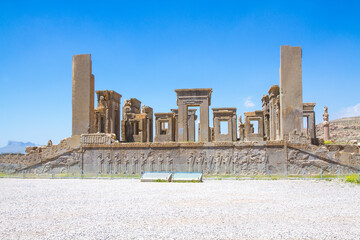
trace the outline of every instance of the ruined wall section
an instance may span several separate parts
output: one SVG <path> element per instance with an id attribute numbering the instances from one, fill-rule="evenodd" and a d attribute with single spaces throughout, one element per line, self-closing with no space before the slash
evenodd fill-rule
<path id="1" fill-rule="evenodd" d="M 62 173 L 66 172 L 90 174 L 115 174 L 138 175 L 145 171 L 169 171 L 202 172 L 208 175 L 240 175 L 244 176 L 261 175 L 300 175 L 305 174 L 309 175 L 330 174 L 345 174 L 356 173 L 360 171 L 360 155 L 358 146 L 317 146 L 309 144 L 297 144 L 286 141 L 278 141 L 263 143 L 250 142 L 246 143 L 189 143 L 117 143 L 111 134 L 102 134 L 98 136 L 94 134 L 82 135 L 82 144 L 80 148 L 75 148 L 65 144 L 63 139 L 62 144 L 29 150 L 26 155 L 0 155 L 0 171 L 5 172 L 9 170 L 21 170 L 26 166 L 27 171 L 41 173 Z"/>
<path id="2" fill-rule="evenodd" d="M 22 155 L 4 154 L 0 155 L 0 172 L 4 172 L 8 173 L 9 171 L 14 172 L 18 172 L 24 170 L 28 170 L 35 169 L 46 164 L 53 165 L 57 162 L 63 162 L 65 158 L 68 164 L 72 165 L 73 160 L 69 160 L 67 156 L 73 155 L 71 156 L 74 157 L 74 153 L 80 148 L 80 136 L 77 135 L 72 137 L 61 140 L 58 145 L 53 145 L 50 140 L 47 146 L 33 147 L 26 147 L 26 155 Z"/>
<path id="3" fill-rule="evenodd" d="M 172 171 L 201 172 L 212 175 L 226 174 L 231 175 L 265 175 L 269 174 L 292 175 L 298 175 L 303 173 L 312 174 L 335 174 L 339 171 L 343 174 L 360 171 L 360 156 L 357 152 L 330 151 L 325 147 L 318 147 L 307 144 L 290 144 L 286 147 L 283 143 L 275 142 L 277 143 L 257 144 L 241 144 L 225 143 L 217 144 L 211 143 L 207 144 L 187 143 L 164 143 L 142 144 L 133 143 L 104 145 L 91 145 L 83 146 L 84 172 L 102 173 L 107 174 L 111 172 L 114 174 L 134 174 L 138 175 L 144 171 Z"/>

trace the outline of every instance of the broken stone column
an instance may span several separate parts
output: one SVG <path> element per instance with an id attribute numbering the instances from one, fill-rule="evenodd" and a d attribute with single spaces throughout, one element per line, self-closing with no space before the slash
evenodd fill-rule
<path id="1" fill-rule="evenodd" d="M 277 99 L 279 95 L 279 86 L 277 85 L 272 85 L 268 91 L 269 95 L 269 131 L 268 129 L 269 135 L 268 140 L 272 140 L 271 141 L 277 140 L 277 127 L 279 120 L 277 115 L 277 109 L 279 109 L 277 105 Z"/>
<path id="2" fill-rule="evenodd" d="M 153 142 L 153 109 L 151 107 L 143 105 L 142 108 L 142 113 L 145 114 L 146 114 L 146 133 L 147 131 L 146 138 L 146 142 Z"/>
<path id="3" fill-rule="evenodd" d="M 266 140 L 270 140 L 270 120 L 269 101 L 269 97 L 268 95 L 264 95 L 261 100 L 262 102 L 262 109 L 264 117 L 264 139 Z"/>
<path id="4" fill-rule="evenodd" d="M 92 73 L 92 69 L 91 54 L 82 54 L 80 55 L 74 55 L 72 61 L 72 135 L 80 135 L 84 133 L 93 133 L 94 131 L 94 76 Z"/>
<path id="5" fill-rule="evenodd" d="M 302 52 L 301 47 L 281 46 L 280 76 L 280 124 L 281 122 L 280 131 L 280 138 L 291 133 L 294 129 L 298 132 L 302 132 L 303 124 L 303 111 L 302 88 Z"/>
<path id="6" fill-rule="evenodd" d="M 324 136 L 324 141 L 329 141 L 330 139 L 329 124 L 330 126 L 328 119 L 329 121 L 328 107 L 325 106 L 324 108 L 323 119 Z"/>
<path id="7" fill-rule="evenodd" d="M 245 139 L 245 126 L 242 121 L 242 117 L 243 116 L 239 115 L 239 139 L 240 141 L 244 141 Z"/>

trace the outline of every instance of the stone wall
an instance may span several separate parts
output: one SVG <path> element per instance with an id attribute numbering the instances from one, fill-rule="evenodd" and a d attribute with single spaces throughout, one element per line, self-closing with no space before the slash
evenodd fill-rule
<path id="1" fill-rule="evenodd" d="M 50 166 L 59 163 L 60 165 L 65 162 L 69 165 L 73 165 L 74 160 L 76 151 L 80 148 L 80 135 L 74 135 L 74 136 L 61 140 L 59 144 L 53 146 L 50 140 L 47 146 L 33 147 L 26 147 L 26 155 L 15 154 L 4 154 L 0 155 L 0 172 L 8 172 L 9 170 L 13 172 L 31 169 L 37 168 L 41 167 L 45 165 Z M 71 154 L 72 159 L 68 159 Z"/>
<path id="2" fill-rule="evenodd" d="M 83 168 L 85 173 L 100 173 L 107 174 L 111 172 L 114 174 L 139 174 L 144 171 L 179 171 L 202 172 L 206 174 L 235 174 L 244 175 L 291 174 L 301 174 L 305 172 L 309 174 L 318 174 L 322 172 L 325 174 L 335 174 L 340 170 L 343 174 L 360 171 L 360 156 L 356 151 L 352 152 L 345 152 L 341 150 L 331 151 L 325 147 L 319 147 L 308 144 L 294 144 L 284 145 L 283 141 L 268 143 L 253 143 L 249 144 L 229 143 L 208 143 L 204 144 L 198 143 L 153 143 L 149 144 L 139 143 L 116 143 L 109 145 L 82 145 Z"/>
<path id="3" fill-rule="evenodd" d="M 213 143 L 129 143 L 112 142 L 105 144 L 83 144 L 78 148 L 66 148 L 61 151 L 57 151 L 57 155 L 50 155 L 43 154 L 58 146 L 46 147 L 40 152 L 32 150 L 25 155 L 0 155 L 0 171 L 4 172 L 25 169 L 31 172 L 49 173 L 50 171 L 56 173 L 67 172 L 91 174 L 114 174 L 139 174 L 144 171 L 180 171 L 201 172 L 212 175 L 224 174 L 235 175 L 264 175 L 273 174 L 286 175 L 313 174 L 317 175 L 321 173 L 326 174 L 346 174 L 360 171 L 360 155 L 358 146 L 317 146 L 309 144 L 294 144 L 286 141 L 235 143 L 231 142 Z"/>

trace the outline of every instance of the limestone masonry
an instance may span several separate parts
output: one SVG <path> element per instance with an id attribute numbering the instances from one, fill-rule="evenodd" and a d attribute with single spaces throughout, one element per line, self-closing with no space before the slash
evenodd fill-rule
<path id="1" fill-rule="evenodd" d="M 35 147 L 27 147 L 25 155 L 0 155 L 0 171 L 72 172 L 90 174 L 139 174 L 145 171 L 194 171 L 212 174 L 264 175 L 270 172 L 274 174 L 300 174 L 305 171 L 311 174 L 360 171 L 360 158 L 358 145 L 323 145 L 323 139 L 316 138 L 314 103 L 304 103 L 302 97 L 302 47 L 280 46 L 280 84 L 269 87 L 268 93 L 261 98 L 262 110 L 244 113 L 244 121 L 237 115 L 236 108 L 226 106 L 219 108 L 212 108 L 213 127 L 209 124 L 212 88 L 186 89 L 175 89 L 177 108 L 164 113 L 154 113 L 153 108 L 143 105 L 140 100 L 133 98 L 125 100 L 121 109 L 121 94 L 111 90 L 96 91 L 97 99 L 97 107 L 94 106 L 94 78 L 90 54 L 73 55 L 72 88 L 72 136 L 54 146 L 50 140 L 47 146 Z M 330 140 L 327 106 L 324 110 L 324 140 Z M 195 123 L 198 118 L 200 123 L 197 129 Z M 306 119 L 307 126 L 303 126 L 303 119 Z M 200 107 L 198 111 L 191 107 Z"/>

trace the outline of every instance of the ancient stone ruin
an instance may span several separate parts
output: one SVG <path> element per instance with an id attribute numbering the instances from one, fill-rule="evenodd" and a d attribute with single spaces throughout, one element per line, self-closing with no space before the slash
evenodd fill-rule
<path id="1" fill-rule="evenodd" d="M 73 56 L 72 87 L 72 137 L 62 140 L 59 145 L 48 144 L 47 146 L 26 148 L 26 155 L 4 155 L 0 157 L 0 170 L 21 171 L 25 169 L 29 171 L 50 171 L 62 172 L 67 171 L 97 174 L 139 174 L 145 171 L 180 171 L 201 172 L 208 174 L 266 175 L 270 172 L 274 174 L 299 174 L 305 170 L 311 174 L 359 171 L 360 156 L 358 146 L 333 146 L 323 145 L 321 140 L 316 137 L 314 103 L 304 103 L 302 96 L 302 47 L 280 46 L 280 84 L 271 86 L 266 94 L 261 99 L 262 109 L 252 112 L 244 112 L 245 120 L 238 116 L 235 107 L 212 108 L 213 127 L 209 123 L 212 88 L 186 89 L 175 89 L 177 108 L 164 113 L 154 113 L 153 108 L 143 105 L 140 100 L 133 98 L 124 101 L 121 109 L 121 95 L 113 90 L 96 91 L 97 99 L 97 107 L 94 106 L 94 78 L 90 54 L 78 55 Z M 326 108 L 324 114 L 324 129 L 326 126 L 328 114 Z M 329 139 L 328 127 L 324 138 Z M 199 119 L 199 125 L 196 130 L 196 119 Z M 308 126 L 302 126 L 305 118 Z M 193 107 L 199 107 L 198 112 Z"/>

